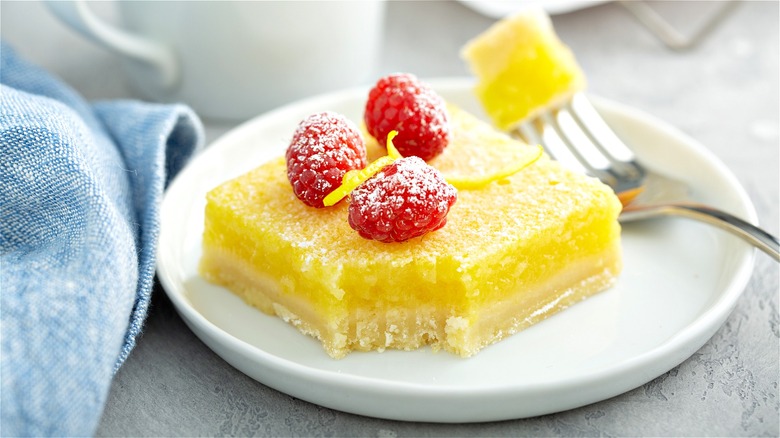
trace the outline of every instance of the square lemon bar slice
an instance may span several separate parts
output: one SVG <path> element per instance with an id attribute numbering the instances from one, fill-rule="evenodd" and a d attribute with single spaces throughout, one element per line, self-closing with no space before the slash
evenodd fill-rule
<path id="1" fill-rule="evenodd" d="M 475 188 L 459 190 L 458 199 L 449 212 L 447 224 L 439 230 L 401 243 L 383 243 L 364 239 L 347 224 L 347 202 L 328 208 L 310 208 L 296 198 L 287 179 L 284 157 L 269 161 L 244 175 L 220 185 L 208 193 L 200 272 L 207 280 L 226 287 L 263 312 L 277 316 L 321 341 L 327 354 L 338 359 L 353 351 L 381 351 L 388 348 L 411 350 L 427 345 L 466 357 L 612 285 L 621 269 L 620 227 L 617 221 L 621 206 L 611 189 L 596 180 L 570 171 L 544 156 L 529 167 L 499 180 Z M 452 105 L 449 109 L 452 137 L 444 153 L 429 162 L 446 176 L 474 176 L 528 154 L 533 147 L 517 141 Z"/>

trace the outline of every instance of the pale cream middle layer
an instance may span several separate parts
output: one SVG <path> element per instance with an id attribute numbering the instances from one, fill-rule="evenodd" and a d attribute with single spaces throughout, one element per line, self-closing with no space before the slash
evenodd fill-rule
<path id="1" fill-rule="evenodd" d="M 621 247 L 616 242 L 601 253 L 582 258 L 567 265 L 566 269 L 532 285 L 524 285 L 501 300 L 470 308 L 470 314 L 459 314 L 450 309 L 437 307 L 424 303 L 412 303 L 390 308 L 355 308 L 346 299 L 343 306 L 326 315 L 300 296 L 284 293 L 280 281 L 271 275 L 258 271 L 243 259 L 221 248 L 205 246 L 200 271 L 207 280 L 220 284 L 232 290 L 249 304 L 271 315 L 276 315 L 298 328 L 301 332 L 319 339 L 330 356 L 340 358 L 354 350 L 360 351 L 383 350 L 387 348 L 410 350 L 429 345 L 435 350 L 442 349 L 466 357 L 474 354 L 483 348 L 528 327 L 569 306 L 611 286 L 621 269 Z"/>

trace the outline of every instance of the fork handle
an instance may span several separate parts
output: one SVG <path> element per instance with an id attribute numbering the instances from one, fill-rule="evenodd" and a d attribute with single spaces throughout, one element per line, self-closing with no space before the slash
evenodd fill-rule
<path id="1" fill-rule="evenodd" d="M 687 203 L 672 203 L 670 204 L 626 206 L 623 210 L 619 218 L 621 222 L 627 222 L 645 219 L 662 215 L 670 215 L 686 217 L 713 225 L 730 232 L 745 240 L 780 262 L 780 242 L 778 238 L 759 228 L 743 220 L 723 211 L 703 205 Z"/>

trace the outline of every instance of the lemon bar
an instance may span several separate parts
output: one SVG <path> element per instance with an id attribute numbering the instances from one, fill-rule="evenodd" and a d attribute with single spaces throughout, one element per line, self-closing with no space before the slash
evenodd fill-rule
<path id="1" fill-rule="evenodd" d="M 310 208 L 296 198 L 286 177 L 285 162 L 282 157 L 265 163 L 250 172 L 218 186 L 207 194 L 202 257 L 199 268 L 203 278 L 229 289 L 265 313 L 275 315 L 321 341 L 327 354 L 338 359 L 353 351 L 412 350 L 426 345 L 466 357 L 612 285 L 621 269 L 620 227 L 616 219 L 621 207 L 612 190 L 595 179 L 571 172 L 545 156 L 521 171 L 476 189 L 460 190 L 443 229 L 404 242 L 388 244 L 364 239 L 347 224 L 346 201 L 329 208 Z M 506 136 L 464 111 L 450 107 L 452 139 L 444 153 L 430 162 L 447 176 L 483 172 L 491 160 L 520 159 L 533 148 Z"/>
<path id="2" fill-rule="evenodd" d="M 576 92 L 586 89 L 586 79 L 570 49 L 560 41 L 555 32 L 549 17 L 542 9 L 530 8 L 499 21 L 463 46 L 461 53 L 477 80 L 475 91 L 485 110 L 498 128 L 505 130 L 522 120 L 533 116 L 541 109 L 559 104 Z"/>

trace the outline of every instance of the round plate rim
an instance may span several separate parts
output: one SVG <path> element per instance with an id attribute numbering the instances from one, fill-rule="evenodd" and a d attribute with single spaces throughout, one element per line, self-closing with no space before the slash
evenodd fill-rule
<path id="1" fill-rule="evenodd" d="M 738 268 L 716 304 L 682 332 L 657 347 L 612 366 L 555 382 L 470 388 L 441 387 L 416 383 L 388 381 L 318 369 L 273 355 L 236 338 L 208 320 L 190 305 L 182 294 L 173 269 L 165 264 L 164 245 L 168 238 L 166 222 L 162 216 L 158 254 L 158 277 L 176 309 L 193 332 L 232 365 L 249 375 L 253 374 L 242 368 L 244 360 L 250 359 L 262 365 L 264 371 L 320 384 L 324 390 L 348 387 L 367 396 L 390 396 L 398 401 L 415 396 L 422 402 L 437 402 L 448 398 L 455 405 L 468 406 L 489 399 L 512 399 L 519 394 L 526 396 L 593 386 L 597 381 L 605 384 L 604 390 L 583 400 L 576 400 L 561 409 L 542 409 L 538 412 L 498 413 L 494 415 L 460 416 L 420 413 L 417 417 L 380 412 L 368 407 L 346 406 L 313 396 L 308 397 L 288 385 L 268 381 L 268 377 L 253 375 L 255 379 L 297 397 L 339 410 L 377 417 L 402 420 L 445 422 L 490 421 L 531 416 L 568 409 L 601 400 L 625 392 L 646 382 L 679 364 L 704 344 L 728 317 L 752 274 L 755 252 L 749 248 L 745 250 Z M 365 94 L 367 87 L 356 87 L 313 97 L 289 104 L 247 121 L 221 136 L 191 162 L 172 182 L 163 200 L 163 215 L 190 167 L 209 160 L 211 154 L 218 154 L 222 145 L 231 144 L 250 132 L 281 119 L 305 106 L 318 107 L 326 103 Z M 702 157 L 724 177 L 737 192 L 744 210 L 742 214 L 751 222 L 756 223 L 756 213 L 745 191 L 728 168 L 700 144 L 672 126 L 638 109 L 592 95 L 594 103 L 599 110 L 610 111 L 652 126 L 677 139 Z M 425 80 L 444 94 L 471 86 L 474 82 L 468 78 L 440 78 Z M 242 356 L 241 360 L 225 358 L 225 348 L 229 353 Z M 624 383 L 616 388 L 608 382 L 620 378 Z"/>

